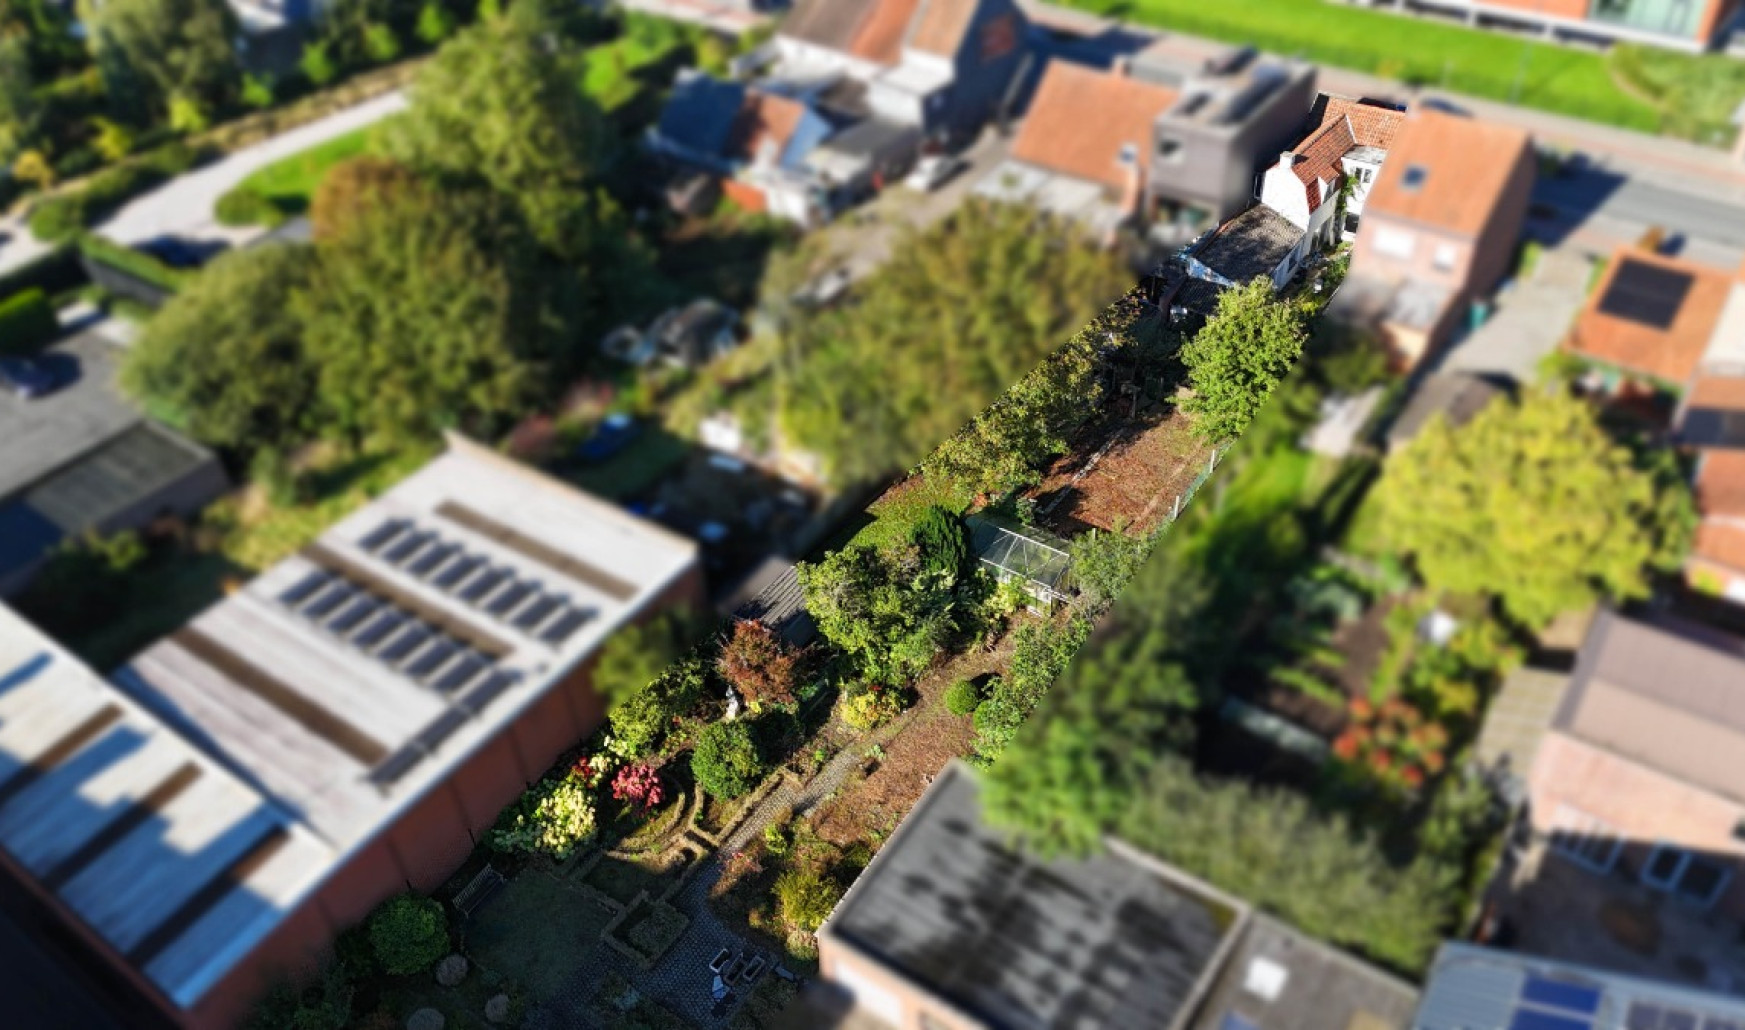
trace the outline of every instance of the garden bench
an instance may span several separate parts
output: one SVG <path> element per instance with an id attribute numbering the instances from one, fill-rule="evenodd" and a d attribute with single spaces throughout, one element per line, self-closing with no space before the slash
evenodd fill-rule
<path id="1" fill-rule="evenodd" d="M 505 878 L 488 863 L 453 899 L 454 908 L 465 916 L 469 916 L 493 893 L 506 882 Z"/>

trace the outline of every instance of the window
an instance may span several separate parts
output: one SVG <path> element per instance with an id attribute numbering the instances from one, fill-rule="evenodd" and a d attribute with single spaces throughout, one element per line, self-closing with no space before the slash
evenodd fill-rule
<path id="1" fill-rule="evenodd" d="M 1656 846 L 1641 870 L 1641 881 L 1647 885 L 1706 908 L 1716 900 L 1731 878 L 1731 870 L 1721 862 L 1669 845 L 1662 844 Z"/>
<path id="2" fill-rule="evenodd" d="M 1402 259 L 1409 259 L 1415 251 L 1415 236 L 1411 233 L 1397 229 L 1384 227 L 1378 231 L 1375 240 L 1375 249 L 1380 253 L 1387 256 Z"/>
<path id="3" fill-rule="evenodd" d="M 1417 192 L 1422 188 L 1430 172 L 1424 166 L 1414 164 L 1407 166 L 1403 174 L 1402 187 L 1409 192 Z"/>
<path id="4" fill-rule="evenodd" d="M 1161 163 L 1180 164 L 1185 160 L 1185 152 L 1182 142 L 1177 139 L 1165 138 L 1159 140 L 1157 146 L 1157 158 Z"/>
<path id="5" fill-rule="evenodd" d="M 1560 805 L 1554 814 L 1551 847 L 1561 855 L 1597 872 L 1610 872 L 1622 847 L 1622 839 L 1615 829 L 1600 819 L 1567 805 Z"/>
<path id="6" fill-rule="evenodd" d="M 1440 271 L 1454 271 L 1457 259 L 1457 248 L 1451 244 L 1439 244 L 1436 249 L 1433 258 L 1433 266 Z"/>
<path id="7" fill-rule="evenodd" d="M 1123 167 L 1132 168 L 1138 163 L 1138 149 L 1133 143 L 1126 143 L 1121 146 L 1118 154 L 1117 163 Z"/>

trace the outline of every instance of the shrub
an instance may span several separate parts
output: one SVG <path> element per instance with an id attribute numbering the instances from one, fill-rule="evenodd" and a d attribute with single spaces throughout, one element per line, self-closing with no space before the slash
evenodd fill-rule
<path id="1" fill-rule="evenodd" d="M 612 710 L 608 718 L 612 751 L 622 757 L 634 759 L 648 757 L 663 743 L 669 730 L 679 718 L 688 713 L 701 697 L 705 678 L 705 666 L 696 658 L 687 658 L 672 665 L 647 687 L 625 699 Z"/>
<path id="2" fill-rule="evenodd" d="M 414 32 L 418 39 L 428 45 L 434 46 L 448 37 L 453 32 L 453 20 L 440 0 L 427 0 L 420 11 Z"/>
<path id="3" fill-rule="evenodd" d="M 338 76 L 338 64 L 330 54 L 328 46 L 325 42 L 311 42 L 304 47 L 298 63 L 299 68 L 310 83 L 317 87 L 325 86 Z"/>
<path id="4" fill-rule="evenodd" d="M 505 811 L 498 827 L 493 829 L 489 838 L 490 845 L 500 851 L 547 855 L 560 861 L 569 857 L 578 846 L 593 836 L 597 822 L 594 800 L 585 783 L 573 773 L 560 779 L 547 778 L 524 793 L 518 802 Z"/>
<path id="5" fill-rule="evenodd" d="M 711 723 L 698 734 L 691 760 L 691 767 L 698 785 L 709 794 L 719 799 L 731 799 L 747 793 L 761 780 L 766 768 L 748 724 L 743 721 Z"/>
<path id="6" fill-rule="evenodd" d="M 845 723 L 858 730 L 869 731 L 883 724 L 901 713 L 905 705 L 901 692 L 896 689 L 874 685 L 844 699 L 842 703 L 842 717 Z"/>
<path id="7" fill-rule="evenodd" d="M 945 707 L 954 715 L 961 716 L 972 715 L 980 702 L 980 696 L 974 684 L 966 679 L 960 679 L 950 685 L 944 696 Z"/>
<path id="8" fill-rule="evenodd" d="M 666 800 L 666 792 L 658 771 L 644 763 L 621 767 L 612 782 L 612 794 L 615 799 L 630 802 L 646 810 L 654 809 Z"/>
<path id="9" fill-rule="evenodd" d="M 252 74 L 244 74 L 240 96 L 243 105 L 256 110 L 263 110 L 272 106 L 276 102 L 275 84 L 270 76 L 260 76 Z"/>
<path id="10" fill-rule="evenodd" d="M 270 226 L 283 222 L 283 212 L 264 195 L 253 188 L 238 186 L 220 196 L 213 207 L 219 224 L 230 226 L 265 225 Z"/>
<path id="11" fill-rule="evenodd" d="M 394 60 L 400 55 L 402 47 L 399 39 L 389 25 L 378 23 L 367 25 L 364 31 L 364 50 L 371 60 L 378 63 L 386 63 Z"/>
<path id="12" fill-rule="evenodd" d="M 148 282 L 172 291 L 179 290 L 191 276 L 188 272 L 173 268 L 147 253 L 114 243 L 94 234 L 79 236 L 79 248 L 86 257 L 136 276 Z"/>
<path id="13" fill-rule="evenodd" d="M 449 938 L 441 904 L 431 899 L 406 893 L 391 899 L 376 910 L 369 919 L 369 937 L 376 960 L 384 971 L 392 975 L 412 975 L 428 969 L 449 951 Z"/>
<path id="14" fill-rule="evenodd" d="M 781 918 L 792 927 L 808 932 L 815 932 L 829 916 L 842 896 L 842 889 L 836 882 L 812 870 L 792 869 L 780 875 L 774 886 L 774 892 Z"/>
<path id="15" fill-rule="evenodd" d="M 763 624 L 742 619 L 735 624 L 732 635 L 717 660 L 717 671 L 755 708 L 768 704 L 785 706 L 794 704 L 800 657 Z"/>
<path id="16" fill-rule="evenodd" d="M 81 193 L 73 192 L 43 198 L 34 204 L 28 219 L 28 226 L 33 236 L 44 243 L 60 243 L 74 238 L 85 226 L 85 199 Z"/>
<path id="17" fill-rule="evenodd" d="M 58 332 L 58 321 L 52 306 L 41 288 L 32 287 L 21 291 L 0 302 L 0 354 L 15 354 L 32 351 L 53 339 Z"/>
<path id="18" fill-rule="evenodd" d="M 955 582 L 968 556 L 968 548 L 962 524 L 952 512 L 938 506 L 930 506 L 921 513 L 912 530 L 911 541 L 919 552 L 924 575 L 948 585 Z"/>

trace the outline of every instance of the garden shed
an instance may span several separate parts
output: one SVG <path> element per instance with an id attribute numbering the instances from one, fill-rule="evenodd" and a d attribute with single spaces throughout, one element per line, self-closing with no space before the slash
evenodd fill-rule
<path id="1" fill-rule="evenodd" d="M 1017 525 L 979 513 L 965 519 L 970 535 L 970 552 L 1002 582 L 1014 579 L 1022 580 L 1028 593 L 1040 604 L 1049 605 L 1069 599 L 1071 589 L 1071 559 L 1066 543 L 1034 527 Z"/>

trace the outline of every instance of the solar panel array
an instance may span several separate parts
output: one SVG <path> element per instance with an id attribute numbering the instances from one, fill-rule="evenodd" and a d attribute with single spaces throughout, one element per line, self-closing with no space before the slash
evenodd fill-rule
<path id="1" fill-rule="evenodd" d="M 1689 273 L 1626 258 L 1620 264 L 1599 306 L 1599 312 L 1664 331 L 1672 326 L 1695 280 Z"/>
<path id="2" fill-rule="evenodd" d="M 1647 1002 L 1633 1002 L 1626 1013 L 1625 1030 L 1741 1030 L 1745 1025 L 1738 1019 L 1708 1016 L 1686 1009 Z"/>
<path id="3" fill-rule="evenodd" d="M 1538 975 L 1530 975 L 1526 978 L 1508 1030 L 1592 1030 L 1602 1000 L 1602 988 L 1591 984 L 1550 978 Z"/>
<path id="4" fill-rule="evenodd" d="M 555 646 L 562 644 L 594 616 L 593 610 L 576 605 L 561 591 L 546 587 L 539 579 L 478 553 L 468 551 L 460 542 L 444 539 L 432 530 L 416 528 L 410 520 L 397 518 L 381 523 L 360 541 L 360 547 L 398 569 L 463 602 L 522 635 Z"/>

